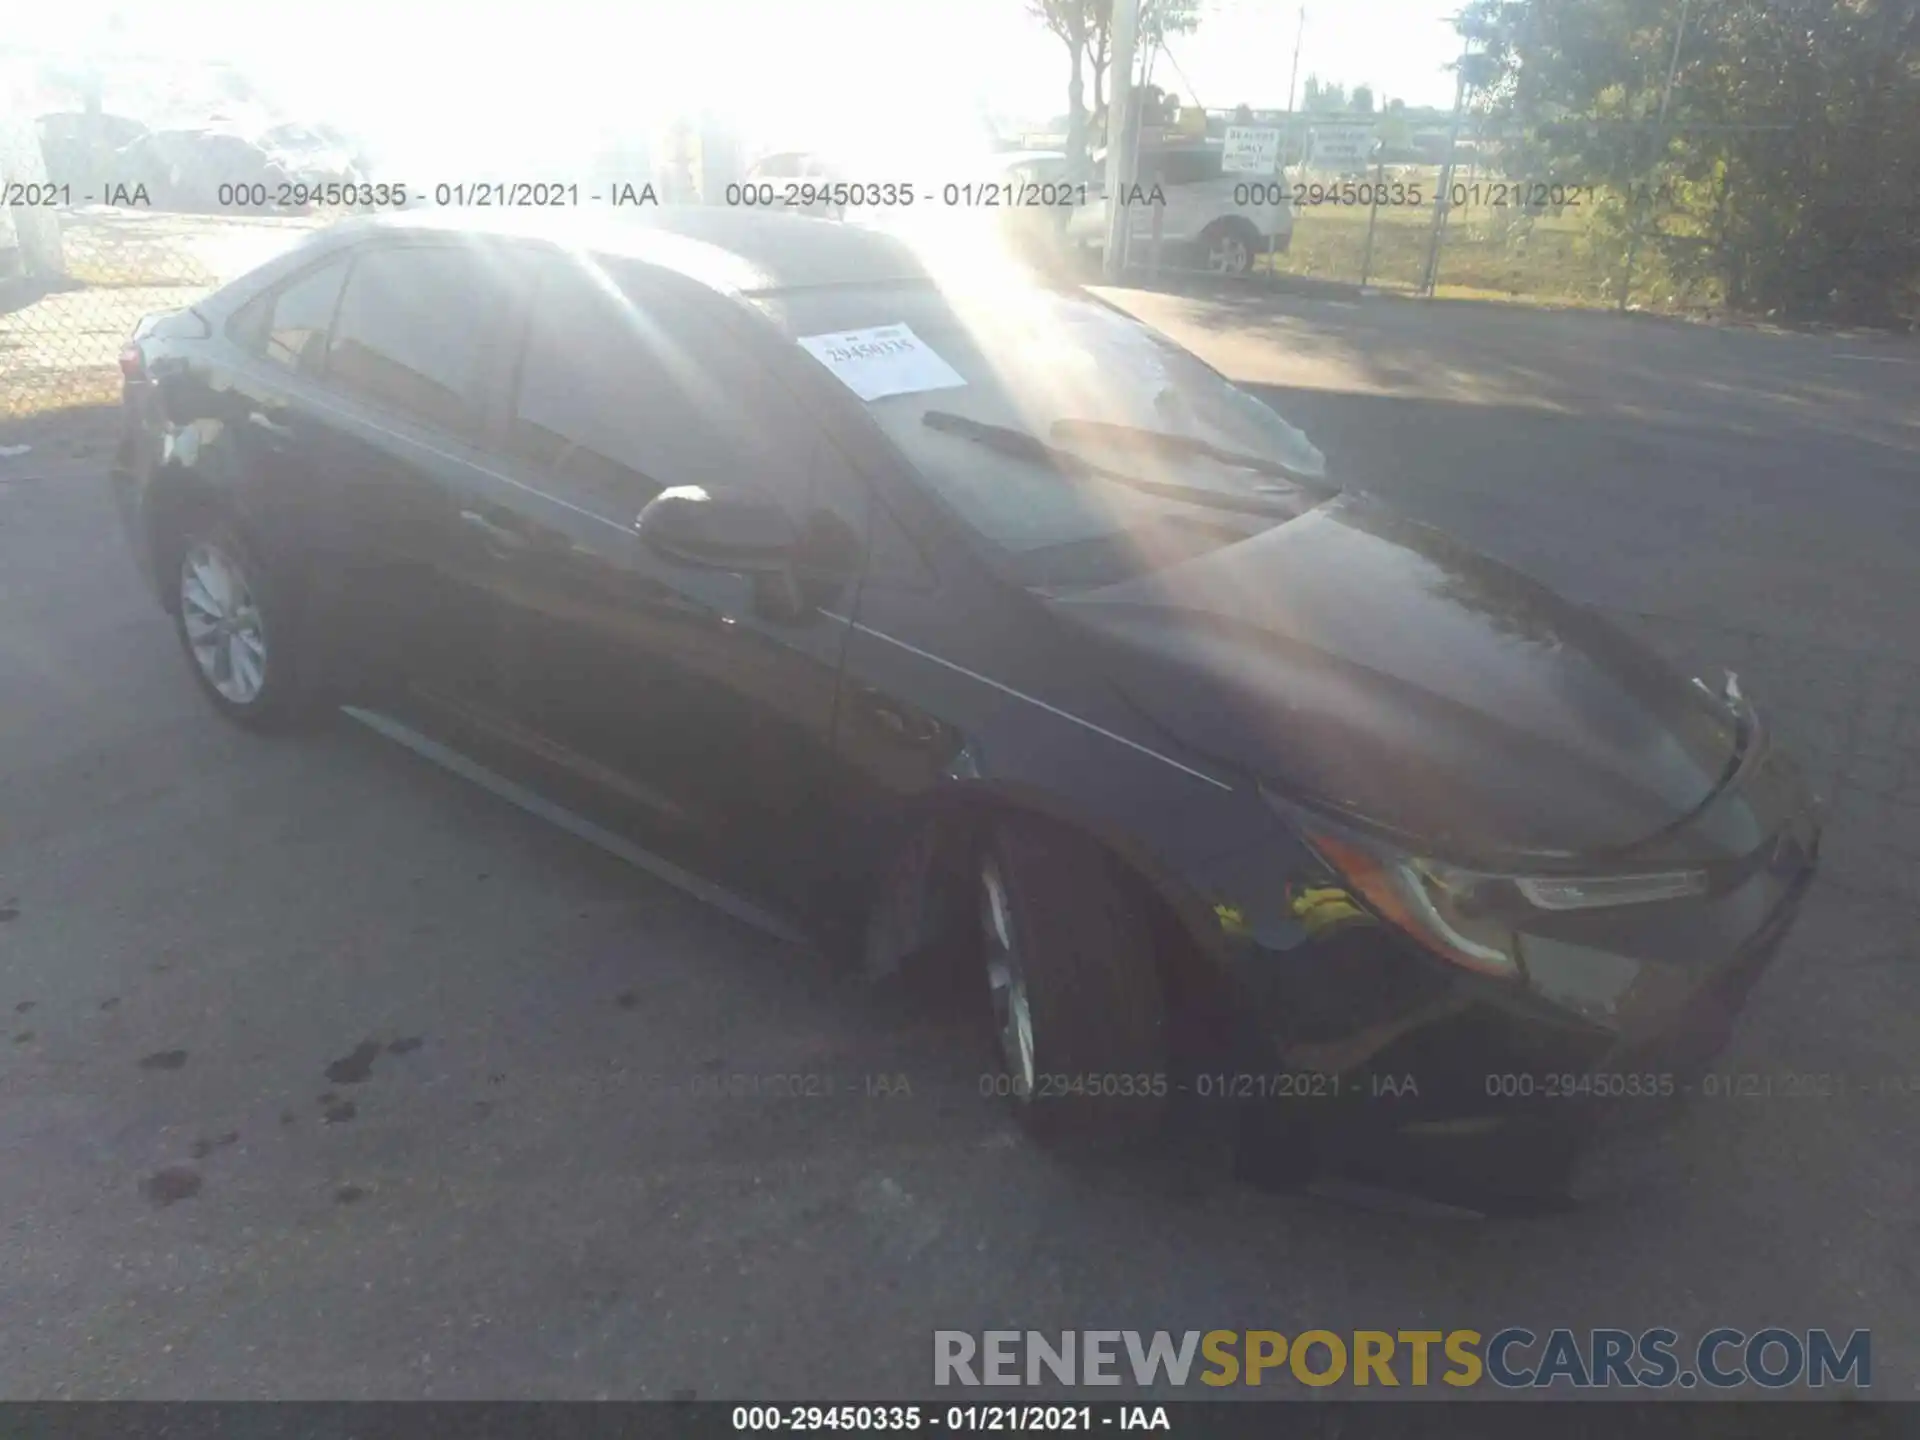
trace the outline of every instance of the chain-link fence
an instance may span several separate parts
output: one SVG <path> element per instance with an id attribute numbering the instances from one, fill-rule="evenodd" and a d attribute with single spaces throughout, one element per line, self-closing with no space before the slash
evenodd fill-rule
<path id="1" fill-rule="evenodd" d="M 118 400 L 118 355 L 141 315 L 182 307 L 277 253 L 319 222 L 322 217 L 220 213 L 220 183 L 210 172 L 202 186 L 170 171 L 151 175 L 127 163 L 118 177 L 101 157 L 114 155 L 111 117 L 98 117 L 91 136 L 81 115 L 65 126 L 0 114 L 0 432 L 12 436 L 70 412 Z"/>
<path id="2" fill-rule="evenodd" d="M 1222 125 L 1176 144 L 1142 148 L 1138 184 L 1127 193 L 1126 283 L 1153 285 L 1195 275 L 1253 286 L 1317 283 L 1454 297 L 1503 298 L 1539 303 L 1702 310 L 1723 304 L 1724 214 L 1739 198 L 1725 175 L 1701 169 L 1699 142 L 1686 173 L 1655 158 L 1671 148 L 1648 142 L 1645 164 L 1600 176 L 1576 173 L 1545 129 L 1504 129 L 1468 116 L 1450 133 L 1395 135 L 1390 125 L 1342 115 L 1335 126 L 1310 116 L 1276 120 L 1277 153 L 1263 174 L 1223 165 Z M 118 352 L 140 315 L 182 306 L 276 253 L 335 213 L 276 214 L 254 150 L 211 132 L 166 151 L 151 137 L 129 141 L 110 115 L 79 113 L 28 120 L 16 112 L 0 122 L 0 427 L 115 399 Z M 1097 216 L 1073 215 L 1059 229 L 1069 271 L 1090 279 L 1100 274 Z"/>
<path id="3" fill-rule="evenodd" d="M 1212 213 L 1196 243 L 1192 193 L 1155 189 L 1153 147 L 1143 152 L 1124 270 L 1133 282 L 1201 275 L 1280 284 L 1303 281 L 1454 298 L 1502 299 L 1549 304 L 1705 313 L 1727 305 L 1725 216 L 1743 199 L 1713 149 L 1735 133 L 1791 126 L 1668 126 L 1571 119 L 1521 128 L 1465 114 L 1445 132 L 1406 133 L 1388 118 L 1343 115 L 1260 117 L 1279 137 L 1280 163 L 1263 173 L 1221 173 L 1204 187 Z M 1605 129 L 1612 151 L 1640 158 L 1601 169 L 1569 158 L 1568 133 Z M 1278 200 L 1288 213 L 1275 225 L 1257 213 Z M 1675 137 L 1689 140 L 1685 165 L 1669 159 Z M 1238 232 L 1253 253 L 1245 264 L 1238 246 L 1218 242 Z M 1222 125 L 1214 123 L 1208 138 L 1218 146 Z M 1321 144 L 1322 133 L 1338 136 L 1339 145 Z"/>

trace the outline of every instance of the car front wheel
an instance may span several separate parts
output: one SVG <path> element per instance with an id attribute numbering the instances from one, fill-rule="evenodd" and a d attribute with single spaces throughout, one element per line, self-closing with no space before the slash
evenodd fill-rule
<path id="1" fill-rule="evenodd" d="M 1103 852 L 1071 832 L 1033 818 L 1016 816 L 996 821 L 980 851 L 978 875 L 982 952 L 1006 1091 L 1021 1122 L 1033 1136 L 1049 1143 L 1112 1145 L 1145 1139 L 1157 1132 L 1167 1101 L 1164 1003 L 1147 914 L 1136 893 Z"/>

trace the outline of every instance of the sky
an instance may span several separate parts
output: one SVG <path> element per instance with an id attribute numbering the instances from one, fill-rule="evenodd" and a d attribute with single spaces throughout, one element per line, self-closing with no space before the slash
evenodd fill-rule
<path id="1" fill-rule="evenodd" d="M 511 0 L 477 4 L 383 0 L 176 0 L 162 8 L 119 0 L 68 0 L 60 5 L 15 5 L 6 40 L 79 58 L 110 46 L 166 65 L 226 59 L 255 77 L 299 118 L 326 119 L 418 149 L 487 154 L 496 176 L 508 165 L 566 164 L 566 145 L 610 129 L 643 127 L 667 110 L 705 110 L 728 115 L 754 140 L 797 147 L 934 150 L 973 135 L 977 108 L 1042 120 L 1064 111 L 1065 48 L 1027 15 L 1023 0 Z M 1424 0 L 1320 0 L 1308 6 L 1299 69 L 1301 86 L 1310 73 L 1416 103 L 1450 105 L 1454 88 L 1443 67 L 1459 48 L 1445 17 L 1458 5 Z M 1274 0 L 1211 0 L 1198 32 L 1174 40 L 1154 71 L 1156 83 L 1209 107 L 1284 105 L 1300 7 Z"/>

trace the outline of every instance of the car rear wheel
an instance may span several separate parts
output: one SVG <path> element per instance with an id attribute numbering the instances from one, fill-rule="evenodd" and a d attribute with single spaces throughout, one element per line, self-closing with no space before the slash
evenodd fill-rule
<path id="1" fill-rule="evenodd" d="M 1200 245 L 1207 268 L 1214 273 L 1236 277 L 1244 276 L 1251 271 L 1254 258 L 1260 247 L 1260 237 L 1252 225 L 1244 220 L 1226 220 L 1213 223 L 1200 236 Z"/>
<path id="2" fill-rule="evenodd" d="M 220 519 L 189 524 L 179 546 L 174 610 L 177 634 L 199 687 L 223 716 L 248 728 L 267 729 L 283 727 L 303 713 L 294 616 L 274 579 L 236 528 Z"/>
<path id="3" fill-rule="evenodd" d="M 1021 1123 L 1033 1136 L 1049 1143 L 1110 1145 L 1145 1139 L 1157 1132 L 1167 1099 L 1164 1003 L 1147 914 L 1135 892 L 1098 848 L 1061 828 L 1027 817 L 1006 817 L 994 823 L 978 858 L 978 882 L 982 954 L 1007 1091 Z"/>

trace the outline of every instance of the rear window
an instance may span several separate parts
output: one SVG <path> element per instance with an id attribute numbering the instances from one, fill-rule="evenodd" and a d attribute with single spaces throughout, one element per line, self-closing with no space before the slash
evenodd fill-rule
<path id="1" fill-rule="evenodd" d="M 1222 152 L 1211 149 L 1143 153 L 1140 160 L 1140 173 L 1143 179 L 1156 176 L 1162 184 L 1177 185 L 1201 183 L 1222 178 L 1223 174 Z"/>

